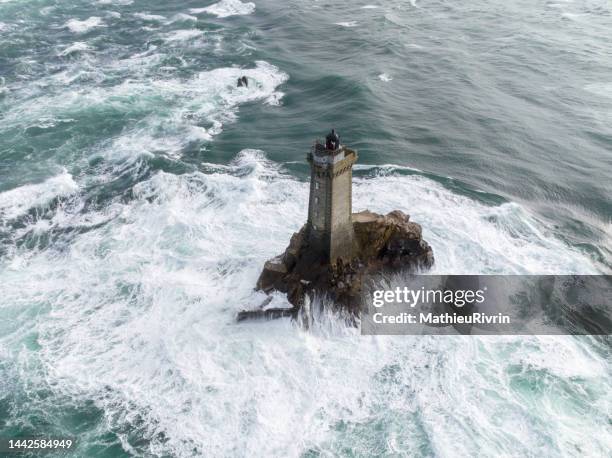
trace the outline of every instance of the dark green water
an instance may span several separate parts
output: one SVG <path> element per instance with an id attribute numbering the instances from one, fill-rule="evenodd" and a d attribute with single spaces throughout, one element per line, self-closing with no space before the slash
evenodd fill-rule
<path id="1" fill-rule="evenodd" d="M 361 155 L 355 173 L 354 208 L 381 211 L 403 209 L 419 222 L 436 255 L 435 273 L 609 273 L 612 267 L 612 6 L 604 0 L 515 2 L 390 1 L 378 3 L 335 1 L 223 1 L 205 10 L 212 2 L 0 0 L 0 437 L 41 434 L 77 437 L 77 456 L 470 456 L 531 455 L 604 456 L 610 453 L 610 347 L 586 338 L 364 338 L 329 317 L 308 333 L 282 321 L 261 325 L 234 325 L 234 312 L 262 300 L 252 289 L 264 260 L 280 252 L 305 218 L 307 168 L 304 159 L 311 142 L 332 127 Z M 249 89 L 234 86 L 241 74 L 249 77 Z"/>

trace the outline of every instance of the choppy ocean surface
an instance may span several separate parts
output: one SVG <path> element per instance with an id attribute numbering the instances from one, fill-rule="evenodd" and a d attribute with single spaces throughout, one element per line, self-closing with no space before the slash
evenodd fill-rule
<path id="1" fill-rule="evenodd" d="M 436 255 L 436 273 L 610 273 L 612 266 L 612 3 L 603 0 L 569 1 L 281 1 L 33 0 L 0 0 L 0 437 L 39 435 L 76 437 L 79 457 L 168 456 L 609 456 L 612 450 L 610 340 L 585 337 L 364 337 L 332 316 L 324 316 L 308 332 L 287 321 L 234 324 L 235 312 L 262 301 L 252 289 L 265 259 L 280 253 L 306 216 L 308 170 L 304 158 L 312 140 L 333 126 L 361 154 L 354 181 L 354 208 L 384 212 L 401 208 L 420 224 Z M 234 86 L 241 74 L 250 78 L 248 89 Z"/>

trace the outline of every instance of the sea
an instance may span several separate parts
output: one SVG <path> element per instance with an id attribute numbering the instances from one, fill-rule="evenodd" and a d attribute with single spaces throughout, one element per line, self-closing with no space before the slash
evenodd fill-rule
<path id="1" fill-rule="evenodd" d="M 385 213 L 399 208 L 420 224 L 435 254 L 434 274 L 610 274 L 612 270 L 612 2 L 605 0 L 456 0 L 219 0 L 0 0 L 0 437 L 74 438 L 69 453 L 51 452 L 44 456 L 110 457 L 467 457 L 482 456 L 603 457 L 612 454 L 612 347 L 609 339 L 590 336 L 365 336 L 327 307 L 308 329 L 289 319 L 236 323 L 236 312 L 259 305 L 266 297 L 253 289 L 265 261 L 281 252 L 306 220 L 309 172 L 306 155 L 314 141 L 335 127 L 343 143 L 359 151 L 353 179 L 353 209 Z M 272 304 L 288 306 L 285 296 L 275 294 Z M 249 87 L 236 87 L 240 76 L 247 76 Z"/>

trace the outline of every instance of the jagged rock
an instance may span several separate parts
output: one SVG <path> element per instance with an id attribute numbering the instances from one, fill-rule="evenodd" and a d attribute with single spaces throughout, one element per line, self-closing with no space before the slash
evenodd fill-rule
<path id="1" fill-rule="evenodd" d="M 382 215 L 368 211 L 353 214 L 352 219 L 356 245 L 354 255 L 352 259 L 331 264 L 313 253 L 309 248 L 306 235 L 307 225 L 293 235 L 287 248 L 283 254 L 270 260 L 266 263 L 255 288 L 269 293 L 275 290 L 286 293 L 290 302 L 295 307 L 278 315 L 285 316 L 289 314 L 294 316 L 302 305 L 305 294 L 315 292 L 328 293 L 339 306 L 348 308 L 351 312 L 358 313 L 364 279 L 377 273 L 405 269 L 428 268 L 434 263 L 433 251 L 426 241 L 422 240 L 422 230 L 420 225 L 410 221 L 409 216 L 398 210 Z M 258 313 L 262 316 L 274 316 L 276 311 Z"/>
<path id="2" fill-rule="evenodd" d="M 268 319 L 266 320 L 273 319 L 284 317 L 294 317 L 294 309 L 279 308 L 264 309 L 250 310 L 245 310 L 238 313 L 236 319 L 238 322 L 247 320 Z"/>

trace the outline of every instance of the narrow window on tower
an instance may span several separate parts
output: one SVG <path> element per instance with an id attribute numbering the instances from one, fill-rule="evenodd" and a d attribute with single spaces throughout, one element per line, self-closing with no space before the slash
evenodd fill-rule
<path id="1" fill-rule="evenodd" d="M 315 189 L 317 189 L 317 191 L 320 187 L 320 183 L 317 181 L 315 181 Z"/>
<path id="2" fill-rule="evenodd" d="M 319 197 L 315 197 L 315 204 L 318 204 L 319 202 Z"/>

